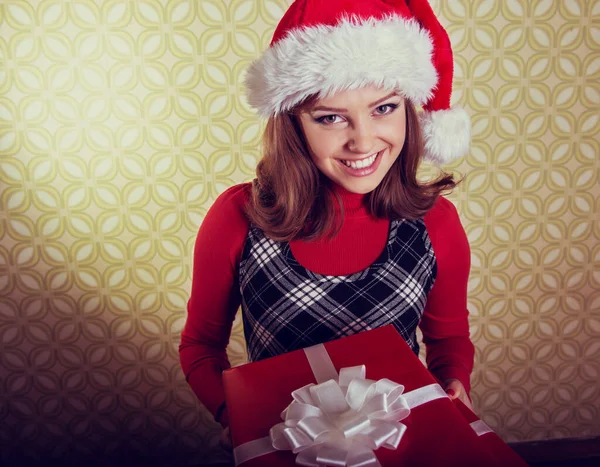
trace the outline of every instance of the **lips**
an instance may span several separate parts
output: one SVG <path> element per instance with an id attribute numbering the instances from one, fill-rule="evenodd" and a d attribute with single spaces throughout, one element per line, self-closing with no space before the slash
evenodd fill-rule
<path id="1" fill-rule="evenodd" d="M 378 168 L 385 150 L 382 150 L 365 158 L 350 161 L 338 159 L 339 164 L 342 167 L 346 174 L 355 177 L 360 177 L 367 176 L 375 172 Z M 364 161 L 371 162 L 367 166 Z M 358 163 L 362 164 L 358 167 Z M 348 165 L 349 162 L 352 165 Z M 365 166 L 361 165 L 365 164 Z"/>
<path id="2" fill-rule="evenodd" d="M 371 155 L 361 159 L 353 159 L 339 160 L 348 167 L 356 169 L 368 168 L 372 165 L 383 150 L 372 154 Z"/>

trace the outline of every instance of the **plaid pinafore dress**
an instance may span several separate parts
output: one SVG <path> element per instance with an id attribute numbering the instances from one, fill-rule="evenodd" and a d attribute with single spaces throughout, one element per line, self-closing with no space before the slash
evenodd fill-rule
<path id="1" fill-rule="evenodd" d="M 419 350 L 416 338 L 416 328 L 422 316 L 428 294 L 434 283 L 437 268 L 434 252 L 423 219 L 390 221 L 387 245 L 376 261 L 363 271 L 344 276 L 330 276 L 318 274 L 306 269 L 295 260 L 288 242 L 279 242 L 266 237 L 263 231 L 251 224 L 245 244 L 239 268 L 239 281 L 244 329 L 249 361 L 255 361 L 336 339 L 392 323 L 417 355 Z"/>

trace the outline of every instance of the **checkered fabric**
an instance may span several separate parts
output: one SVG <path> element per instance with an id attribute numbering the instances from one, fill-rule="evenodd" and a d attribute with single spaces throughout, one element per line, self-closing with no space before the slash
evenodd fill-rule
<path id="1" fill-rule="evenodd" d="M 250 362 L 292 351 L 389 324 L 393 324 L 417 355 L 419 350 L 416 338 L 416 327 L 423 313 L 428 293 L 432 288 L 436 273 L 436 260 L 424 222 L 420 220 L 412 221 L 400 220 L 391 222 L 386 247 L 377 260 L 365 270 L 346 276 L 328 276 L 315 273 L 301 266 L 294 257 L 288 242 L 278 242 L 266 237 L 263 231 L 254 226 L 250 227 L 239 268 L 239 277 L 245 337 Z"/>

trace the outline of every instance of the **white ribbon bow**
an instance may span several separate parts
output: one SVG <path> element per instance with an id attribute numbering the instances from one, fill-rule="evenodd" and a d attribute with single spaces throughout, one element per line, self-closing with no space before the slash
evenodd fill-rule
<path id="1" fill-rule="evenodd" d="M 404 386 L 387 379 L 375 381 L 366 379 L 366 366 L 341 368 L 338 382 L 332 379 L 319 384 L 310 384 L 292 392 L 293 402 L 280 414 L 284 422 L 276 425 L 270 430 L 270 436 L 273 447 L 278 450 L 290 450 L 296 455 L 296 464 L 310 467 L 331 466 L 358 467 L 380 465 L 373 451 L 381 447 L 396 450 L 407 427 L 399 422 L 410 414 L 409 404 L 403 394 Z"/>

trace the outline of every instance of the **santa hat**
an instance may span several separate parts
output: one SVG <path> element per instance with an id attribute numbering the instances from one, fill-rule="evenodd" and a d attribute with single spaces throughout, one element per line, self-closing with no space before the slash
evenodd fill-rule
<path id="1" fill-rule="evenodd" d="M 311 95 L 326 97 L 343 90 L 349 90 L 371 85 L 398 91 L 405 98 L 424 108 L 421 118 L 425 147 L 425 159 L 438 164 L 449 162 L 464 155 L 468 149 L 470 138 L 470 119 L 463 109 L 450 106 L 453 71 L 452 51 L 448 35 L 437 19 L 427 0 L 296 0 L 286 12 L 277 27 L 268 50 L 250 66 L 246 78 L 248 101 L 262 116 L 267 117 L 288 111 Z"/>

